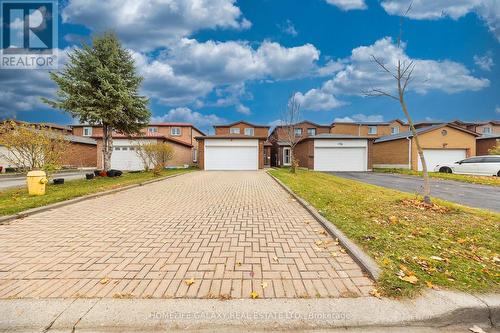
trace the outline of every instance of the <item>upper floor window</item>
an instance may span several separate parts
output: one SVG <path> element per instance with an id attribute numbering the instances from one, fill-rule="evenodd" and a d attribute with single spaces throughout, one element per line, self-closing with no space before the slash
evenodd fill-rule
<path id="1" fill-rule="evenodd" d="M 372 134 L 377 134 L 377 127 L 375 126 L 369 126 L 368 129 L 368 134 L 374 135 Z"/>
<path id="2" fill-rule="evenodd" d="M 235 127 L 231 127 L 233 128 L 230 128 L 230 134 L 240 134 L 240 128 Z"/>
<path id="3" fill-rule="evenodd" d="M 158 128 L 156 127 L 148 127 L 148 134 L 156 134 L 158 132 Z"/>
<path id="4" fill-rule="evenodd" d="M 171 135 L 174 136 L 180 136 L 181 134 L 181 128 L 179 127 L 172 127 L 171 130 Z"/>
<path id="5" fill-rule="evenodd" d="M 84 127 L 83 130 L 83 136 L 92 136 L 92 127 Z"/>
<path id="6" fill-rule="evenodd" d="M 244 130 L 244 134 L 247 136 L 253 136 L 254 134 L 254 128 L 245 128 Z"/>
<path id="7" fill-rule="evenodd" d="M 395 126 L 396 127 L 391 127 L 391 133 L 392 135 L 400 133 L 399 132 L 399 127 Z"/>
<path id="8" fill-rule="evenodd" d="M 299 137 L 302 136 L 302 128 L 295 128 L 294 131 L 295 136 Z"/>
<path id="9" fill-rule="evenodd" d="M 310 136 L 312 136 L 316 135 L 316 129 L 314 128 L 308 128 L 307 130 L 307 134 Z"/>
<path id="10" fill-rule="evenodd" d="M 491 134 L 492 132 L 492 128 L 490 127 L 483 127 L 482 132 L 484 134 Z"/>

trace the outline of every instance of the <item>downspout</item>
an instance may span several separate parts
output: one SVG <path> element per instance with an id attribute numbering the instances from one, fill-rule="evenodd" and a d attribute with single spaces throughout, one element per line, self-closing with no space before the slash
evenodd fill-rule
<path id="1" fill-rule="evenodd" d="M 408 140 L 409 145 L 408 162 L 409 170 L 412 170 L 411 159 L 412 161 L 412 138 L 410 137 L 405 138 Z"/>
<path id="2" fill-rule="evenodd" d="M 361 124 L 358 124 L 358 136 L 361 136 Z"/>

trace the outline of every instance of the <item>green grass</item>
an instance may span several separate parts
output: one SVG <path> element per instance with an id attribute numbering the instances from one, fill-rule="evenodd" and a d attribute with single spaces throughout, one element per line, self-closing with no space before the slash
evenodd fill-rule
<path id="1" fill-rule="evenodd" d="M 470 292 L 500 292 L 500 214 L 457 205 L 437 199 L 432 199 L 436 206 L 430 209 L 423 208 L 415 196 L 397 191 L 342 178 L 327 174 L 298 170 L 296 174 L 292 174 L 287 170 L 274 169 L 269 172 L 282 181 L 301 197 L 314 206 L 317 210 L 374 258 L 381 268 L 383 272 L 376 288 L 385 295 L 393 297 L 415 295 L 424 288 L 435 286 Z M 408 276 L 414 276 L 419 280 L 414 284 L 401 280 L 398 276 L 403 271 Z"/>
<path id="2" fill-rule="evenodd" d="M 160 176 L 154 176 L 152 172 L 125 173 L 120 177 L 115 178 L 105 177 L 98 177 L 92 180 L 74 180 L 65 182 L 63 185 L 47 185 L 45 196 L 30 196 L 27 192 L 27 188 L 9 189 L 0 192 L 0 216 L 15 214 L 31 208 L 39 207 L 85 195 L 100 192 L 146 181 L 165 176 L 193 171 L 195 169 L 177 169 L 175 170 L 163 170 Z"/>
<path id="3" fill-rule="evenodd" d="M 450 180 L 458 181 L 477 184 L 496 186 L 500 186 L 500 177 L 490 176 L 480 176 L 468 175 L 454 174 L 434 172 L 429 172 L 429 176 L 432 178 L 436 178 Z M 409 175 L 416 176 L 422 176 L 422 172 L 407 169 L 385 168 L 375 168 L 374 171 L 381 173 L 393 173 Z"/>

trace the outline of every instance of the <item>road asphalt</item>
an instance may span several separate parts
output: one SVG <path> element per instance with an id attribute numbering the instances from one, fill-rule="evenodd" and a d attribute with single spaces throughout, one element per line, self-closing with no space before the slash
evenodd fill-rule
<path id="1" fill-rule="evenodd" d="M 26 186 L 26 176 L 19 176 L 15 177 L 5 176 L 0 176 L 0 189 L 17 188 Z M 86 173 L 93 172 L 91 169 L 91 171 L 85 170 L 80 170 L 82 171 L 70 172 L 56 173 L 51 176 L 52 179 L 57 178 L 63 178 L 67 181 L 69 180 L 84 179 Z"/>

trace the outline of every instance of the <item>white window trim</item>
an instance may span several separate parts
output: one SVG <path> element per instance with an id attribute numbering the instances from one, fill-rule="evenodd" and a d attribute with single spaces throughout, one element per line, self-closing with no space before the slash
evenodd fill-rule
<path id="1" fill-rule="evenodd" d="M 294 134 L 297 138 L 298 137 L 303 135 L 303 131 L 302 128 L 294 128 Z M 300 133 L 297 133 L 297 131 L 300 131 Z"/>
<path id="2" fill-rule="evenodd" d="M 393 127 L 391 127 L 391 135 L 399 134 L 400 130 L 399 131 L 399 127 L 395 126 Z"/>
<path id="3" fill-rule="evenodd" d="M 283 150 L 283 165 L 286 166 L 290 166 L 291 164 L 291 148 L 289 147 L 284 147 Z M 285 151 L 289 151 L 289 154 L 288 154 L 290 161 L 288 163 L 284 161 L 286 156 Z"/>
<path id="4" fill-rule="evenodd" d="M 240 128 L 236 127 L 231 127 L 230 130 L 230 134 L 240 134 Z"/>
<path id="5" fill-rule="evenodd" d="M 254 136 L 255 131 L 254 128 L 245 128 L 244 130 L 244 134 L 247 136 Z M 249 134 L 247 134 L 247 130 L 251 130 L 251 133 Z"/>
<path id="6" fill-rule="evenodd" d="M 368 134 L 371 135 L 377 134 L 377 126 L 368 126 Z M 375 129 L 374 130 L 372 133 L 371 129 Z"/>
<path id="7" fill-rule="evenodd" d="M 158 128 L 156 127 L 148 127 L 148 133 L 158 133 Z"/>
<path id="8" fill-rule="evenodd" d="M 492 132 L 492 128 L 490 127 L 483 127 L 482 132 L 484 134 L 491 134 Z"/>
<path id="9" fill-rule="evenodd" d="M 92 136 L 92 127 L 83 127 L 83 136 Z M 86 130 L 89 130 L 89 134 L 86 134 Z"/>
<path id="10" fill-rule="evenodd" d="M 180 127 L 172 127 L 170 131 L 172 136 L 180 136 L 182 135 L 182 131 Z M 175 130 L 178 130 L 178 133 L 175 133 Z"/>

